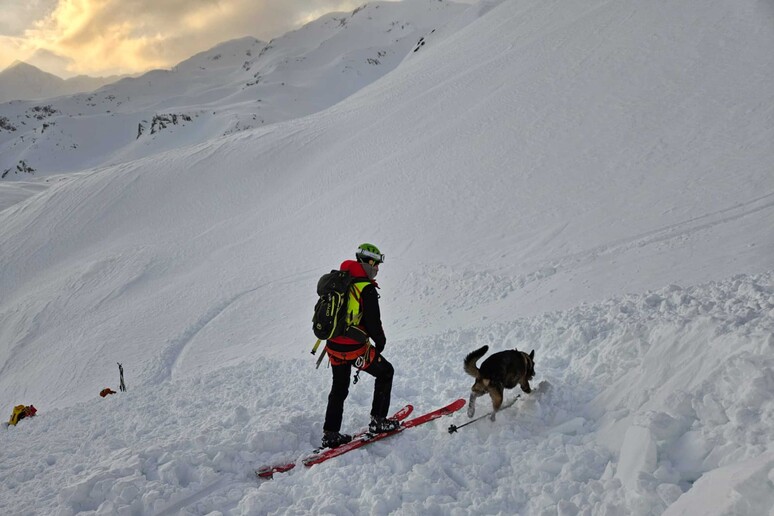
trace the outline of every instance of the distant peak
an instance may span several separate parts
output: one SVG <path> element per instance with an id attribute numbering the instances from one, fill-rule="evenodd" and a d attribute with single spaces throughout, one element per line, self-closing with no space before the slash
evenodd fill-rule
<path id="1" fill-rule="evenodd" d="M 20 60 L 15 60 L 15 61 L 5 68 L 5 70 L 10 70 L 14 68 L 20 68 L 25 69 L 23 68 L 34 69 L 38 69 L 38 68 L 30 64 Z"/>
<path id="2" fill-rule="evenodd" d="M 52 79 L 62 80 L 61 78 L 54 74 L 45 71 L 24 61 L 16 60 L 1 72 L 4 76 L 44 77 L 48 77 Z"/>
<path id="3" fill-rule="evenodd" d="M 33 65 L 23 61 L 16 60 L 1 72 L 0 73 L 11 72 L 18 74 L 18 73 L 27 74 L 34 74 L 38 75 L 42 74 L 56 76 L 45 71 Z"/>

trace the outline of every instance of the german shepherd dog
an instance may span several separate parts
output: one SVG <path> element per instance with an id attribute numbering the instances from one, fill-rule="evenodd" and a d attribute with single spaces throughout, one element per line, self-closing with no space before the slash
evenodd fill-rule
<path id="1" fill-rule="evenodd" d="M 487 345 L 468 354 L 464 361 L 464 371 L 476 379 L 472 387 L 467 412 L 469 417 L 473 417 L 475 413 L 475 399 L 488 393 L 492 399 L 493 411 L 490 419 L 494 422 L 496 413 L 502 405 L 504 388 L 511 389 L 519 385 L 525 393 L 531 393 L 531 388 L 528 381 L 534 377 L 534 349 L 529 354 L 515 349 L 498 352 L 490 356 L 478 368 L 476 363 L 489 349 Z"/>

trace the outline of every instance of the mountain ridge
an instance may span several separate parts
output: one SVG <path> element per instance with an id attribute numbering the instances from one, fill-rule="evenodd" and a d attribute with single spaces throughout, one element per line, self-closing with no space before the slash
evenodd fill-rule
<path id="1" fill-rule="evenodd" d="M 85 75 L 80 75 L 65 79 L 41 69 L 24 61 L 17 60 L 0 72 L 0 103 L 12 101 L 39 100 L 95 90 L 105 85 L 119 80 L 124 76 L 93 77 Z"/>
<path id="2" fill-rule="evenodd" d="M 49 102 L 17 102 L 0 105 L 0 115 L 5 121 L 0 130 L 0 172 L 8 180 L 21 180 L 127 161 L 184 145 L 199 143 L 212 138 L 310 114 L 327 108 L 392 70 L 411 52 L 420 38 L 447 23 L 469 8 L 461 4 L 423 0 L 410 6 L 402 2 L 374 2 L 348 13 L 332 13 L 266 43 L 250 36 L 224 42 L 191 57 L 166 70 L 152 70 L 138 77 L 123 79 L 90 93 L 59 98 Z M 41 105 L 49 106 L 44 120 L 31 111 Z"/>

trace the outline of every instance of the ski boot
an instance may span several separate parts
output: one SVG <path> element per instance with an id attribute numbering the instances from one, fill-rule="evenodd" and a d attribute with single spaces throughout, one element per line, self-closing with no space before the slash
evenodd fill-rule
<path id="1" fill-rule="evenodd" d="M 324 433 L 321 444 L 322 448 L 335 448 L 352 440 L 352 435 L 342 434 L 337 431 L 324 431 Z"/>
<path id="2" fill-rule="evenodd" d="M 369 432 L 375 434 L 388 432 L 396 430 L 400 427 L 400 422 L 396 420 L 383 417 L 372 416 L 371 421 L 369 425 Z"/>

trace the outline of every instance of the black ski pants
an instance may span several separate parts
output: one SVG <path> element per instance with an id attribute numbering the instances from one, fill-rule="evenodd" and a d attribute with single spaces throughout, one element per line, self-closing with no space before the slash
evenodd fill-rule
<path id="1" fill-rule="evenodd" d="M 342 422 L 344 403 L 348 395 L 353 362 L 349 362 L 341 365 L 331 366 L 333 379 L 331 390 L 329 394 L 324 427 L 324 431 L 340 431 Z M 386 417 L 389 411 L 392 383 L 394 372 L 393 366 L 381 355 L 377 355 L 376 359 L 363 371 L 375 377 L 374 393 L 371 412 L 371 416 Z"/>

